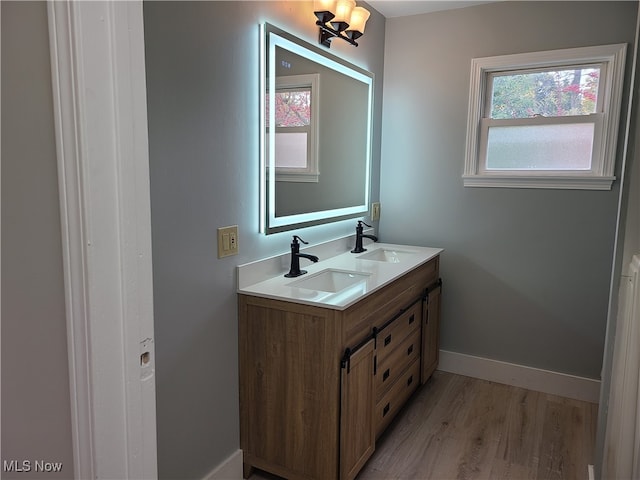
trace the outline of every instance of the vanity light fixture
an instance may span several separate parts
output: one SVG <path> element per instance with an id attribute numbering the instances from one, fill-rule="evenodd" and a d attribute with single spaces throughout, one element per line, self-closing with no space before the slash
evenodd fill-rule
<path id="1" fill-rule="evenodd" d="M 365 25 L 370 15 L 369 11 L 362 7 L 356 7 L 356 0 L 314 0 L 314 13 L 317 18 L 316 26 L 319 25 L 319 43 L 329 48 L 334 37 L 340 38 L 357 47 L 358 46 L 357 39 L 363 35 L 365 29 Z"/>

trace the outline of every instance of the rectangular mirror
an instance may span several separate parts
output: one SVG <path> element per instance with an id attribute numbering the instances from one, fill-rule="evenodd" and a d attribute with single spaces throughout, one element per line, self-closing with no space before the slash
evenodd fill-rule
<path id="1" fill-rule="evenodd" d="M 263 24 L 261 28 L 260 184 L 261 196 L 261 232 L 268 234 L 362 216 L 369 211 L 373 91 L 373 74 L 334 56 L 269 24 Z"/>

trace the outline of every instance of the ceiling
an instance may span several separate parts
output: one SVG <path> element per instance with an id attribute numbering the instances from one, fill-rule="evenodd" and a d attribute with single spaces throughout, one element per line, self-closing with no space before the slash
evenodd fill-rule
<path id="1" fill-rule="evenodd" d="M 451 9 L 462 8 L 474 5 L 489 3 L 488 1 L 473 1 L 449 0 L 366 0 L 368 4 L 374 8 L 387 18 L 413 15 Z"/>

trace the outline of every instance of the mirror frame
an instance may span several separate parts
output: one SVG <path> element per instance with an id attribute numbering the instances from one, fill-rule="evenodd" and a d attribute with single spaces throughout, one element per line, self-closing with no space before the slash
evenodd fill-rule
<path id="1" fill-rule="evenodd" d="M 270 234 L 364 216 L 368 214 L 371 194 L 371 182 L 374 74 L 335 56 L 288 33 L 268 23 L 260 24 L 260 133 L 259 175 L 260 189 L 260 233 Z M 282 216 L 276 216 L 275 201 L 276 175 L 267 175 L 267 170 L 275 172 L 275 129 L 270 129 L 268 142 L 266 129 L 267 121 L 265 117 L 266 97 L 267 91 L 275 91 L 275 75 L 267 72 L 275 72 L 276 58 L 276 46 L 283 48 L 366 84 L 369 89 L 368 95 L 367 116 L 368 126 L 366 143 L 365 187 L 363 203 L 358 205 L 327 210 Z M 270 125 L 274 124 L 275 101 L 273 94 L 269 98 Z"/>

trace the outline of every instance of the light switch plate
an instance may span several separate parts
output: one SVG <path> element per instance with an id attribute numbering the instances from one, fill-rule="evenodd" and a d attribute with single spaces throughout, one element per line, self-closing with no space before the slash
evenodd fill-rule
<path id="1" fill-rule="evenodd" d="M 238 228 L 237 224 L 232 226 L 222 227 L 217 229 L 218 235 L 218 258 L 221 258 L 238 254 Z"/>
<path id="2" fill-rule="evenodd" d="M 374 221 L 378 221 L 380 218 L 380 202 L 375 202 L 371 204 L 371 220 Z"/>

